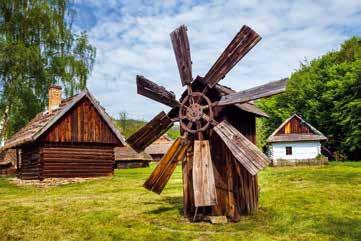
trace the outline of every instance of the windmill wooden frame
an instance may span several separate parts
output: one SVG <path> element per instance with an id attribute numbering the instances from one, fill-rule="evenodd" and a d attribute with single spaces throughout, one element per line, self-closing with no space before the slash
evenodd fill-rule
<path id="1" fill-rule="evenodd" d="M 192 71 L 192 64 L 186 26 L 182 25 L 170 34 L 182 85 L 187 87 L 178 101 L 173 92 L 167 90 L 142 76 L 137 76 L 137 92 L 142 95 L 169 106 L 173 108 L 167 113 L 161 112 L 146 125 L 126 140 L 129 145 L 138 152 L 142 151 L 171 127 L 174 122 L 179 122 L 181 130 L 181 136 L 177 138 L 152 173 L 143 186 L 156 193 L 161 193 L 176 167 L 177 163 L 182 162 L 183 176 L 184 215 L 193 221 L 206 220 L 211 216 L 226 216 L 233 221 L 239 220 L 240 215 L 250 213 L 256 210 L 258 206 L 258 196 L 257 173 L 269 164 L 269 158 L 265 155 L 232 124 L 224 110 L 231 105 L 246 103 L 250 101 L 280 93 L 285 90 L 287 79 L 280 80 L 239 92 L 229 92 L 221 96 L 218 94 L 221 87 L 218 83 L 262 38 L 248 26 L 243 26 L 215 63 L 204 77 L 197 76 L 193 80 Z M 235 184 L 232 190 L 227 190 L 228 193 L 233 193 L 231 198 L 224 199 L 222 183 L 218 181 L 217 177 L 228 173 L 218 173 L 216 166 L 222 165 L 219 157 L 227 153 L 225 159 L 232 163 L 234 169 L 226 180 Z"/>

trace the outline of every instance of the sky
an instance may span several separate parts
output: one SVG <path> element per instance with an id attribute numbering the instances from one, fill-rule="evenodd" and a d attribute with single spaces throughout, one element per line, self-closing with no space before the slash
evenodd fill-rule
<path id="1" fill-rule="evenodd" d="M 130 118 L 149 120 L 161 111 L 169 111 L 168 107 L 142 96 L 136 93 L 136 75 L 142 75 L 174 92 L 178 97 L 183 91 L 169 35 L 174 29 L 183 24 L 187 25 L 191 52 L 193 76 L 204 76 L 235 35 L 243 25 L 248 25 L 263 38 L 227 75 L 220 83 L 237 90 L 242 90 L 289 76 L 300 67 L 301 62 L 319 57 L 329 51 L 337 50 L 343 41 L 353 36 L 361 36 L 361 0 L 296 1 L 268 1 L 246 0 L 213 1 L 167 0 L 163 1 L 113 0 L 74 0 L 73 7 L 76 12 L 73 25 L 74 31 L 87 31 L 90 43 L 98 50 L 93 70 L 88 81 L 88 88 L 113 117 L 118 117 L 120 112 L 126 111 Z"/>

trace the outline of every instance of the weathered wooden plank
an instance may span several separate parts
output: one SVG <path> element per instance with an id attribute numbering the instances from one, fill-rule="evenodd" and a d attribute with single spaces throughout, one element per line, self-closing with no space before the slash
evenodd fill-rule
<path id="1" fill-rule="evenodd" d="M 181 80 L 183 86 L 192 82 L 193 78 L 192 77 L 192 64 L 190 51 L 189 42 L 187 34 L 187 29 L 185 25 L 182 25 L 170 34 L 173 47 Z"/>
<path id="2" fill-rule="evenodd" d="M 175 107 L 180 105 L 176 98 L 175 94 L 171 91 L 167 91 L 163 86 L 160 86 L 146 78 L 142 76 L 137 75 L 136 77 L 137 87 L 137 93 L 144 96 L 164 104 L 169 106 L 171 107 Z"/>
<path id="3" fill-rule="evenodd" d="M 74 143 L 85 142 L 90 143 L 119 144 L 117 137 L 104 119 L 95 107 L 88 98 L 83 98 L 85 99 L 80 100 L 78 104 L 64 114 L 63 118 L 59 119 L 51 128 L 40 137 L 40 141 L 51 142 L 70 142 Z"/>
<path id="4" fill-rule="evenodd" d="M 188 147 L 188 143 L 181 136 L 174 141 L 172 145 L 167 152 L 160 161 L 150 176 L 144 184 L 144 187 L 153 192 L 160 194 L 174 171 L 178 162 L 183 160 L 185 156 Z"/>
<path id="5" fill-rule="evenodd" d="M 254 31 L 249 27 L 244 25 L 234 38 L 214 64 L 205 76 L 201 81 L 205 84 L 212 88 L 235 66 L 260 40 L 262 38 Z"/>
<path id="6" fill-rule="evenodd" d="M 184 161 L 182 161 L 183 191 L 183 201 L 184 205 L 183 208 L 183 212 L 185 217 L 191 217 L 195 208 L 194 205 L 194 195 L 192 181 L 192 176 L 193 150 L 194 146 L 193 145 L 189 145 L 187 150 L 186 157 Z"/>
<path id="7" fill-rule="evenodd" d="M 217 199 L 213 167 L 210 150 L 209 141 L 205 140 L 195 140 L 194 143 L 193 169 L 192 175 L 193 179 L 194 199 L 196 207 L 205 206 L 212 206 L 217 204 Z"/>
<path id="8" fill-rule="evenodd" d="M 140 152 L 142 151 L 148 146 L 162 135 L 173 125 L 172 121 L 166 114 L 166 113 L 162 111 L 155 117 L 143 127 L 140 129 L 126 140 L 126 141 L 135 151 Z"/>
<path id="9" fill-rule="evenodd" d="M 267 97 L 281 93 L 285 91 L 288 79 L 287 78 L 271 82 L 263 85 L 252 88 L 247 90 L 241 91 L 227 95 L 223 96 L 217 105 L 219 105 L 219 106 L 232 104 L 243 103 L 262 98 Z"/>
<path id="10" fill-rule="evenodd" d="M 226 121 L 223 121 L 216 126 L 212 129 L 218 134 L 232 153 L 237 160 L 247 169 L 250 174 L 254 175 L 258 173 L 258 172 L 269 164 L 269 160 L 267 156 L 263 153 L 250 141 L 244 136 L 235 128 Z"/>

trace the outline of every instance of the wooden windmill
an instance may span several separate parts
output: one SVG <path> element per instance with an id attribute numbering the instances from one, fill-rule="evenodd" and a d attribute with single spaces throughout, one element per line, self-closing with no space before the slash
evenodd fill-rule
<path id="1" fill-rule="evenodd" d="M 237 105 L 283 92 L 286 85 L 286 79 L 272 82 L 261 86 L 238 92 L 233 91 L 217 83 L 260 41 L 261 37 L 248 26 L 243 26 L 215 63 L 204 77 L 192 78 L 192 64 L 186 26 L 182 25 L 170 34 L 179 71 L 182 85 L 188 87 L 178 101 L 173 93 L 147 79 L 142 76 L 137 76 L 137 93 L 172 107 L 168 113 L 162 112 L 156 116 L 147 124 L 127 139 L 127 143 L 138 152 L 142 151 L 171 127 L 174 122 L 179 122 L 181 130 L 181 137 L 177 138 L 152 173 L 143 186 L 156 193 L 160 194 L 171 176 L 178 162 L 182 162 L 183 176 L 184 214 L 192 220 L 203 220 L 209 216 L 226 216 L 233 221 L 239 220 L 239 216 L 254 211 L 258 205 L 258 198 L 257 173 L 269 164 L 269 160 L 247 137 L 240 132 L 240 128 L 233 126 L 228 120 L 227 108 L 232 105 Z M 223 165 L 224 159 L 230 160 L 225 163 L 232 163 L 232 170 L 220 171 L 215 167 Z"/>

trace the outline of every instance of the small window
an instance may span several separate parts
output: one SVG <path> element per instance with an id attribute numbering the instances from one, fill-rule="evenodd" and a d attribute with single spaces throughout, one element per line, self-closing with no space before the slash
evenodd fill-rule
<path id="1" fill-rule="evenodd" d="M 288 146 L 286 148 L 286 155 L 292 155 L 292 147 Z"/>

